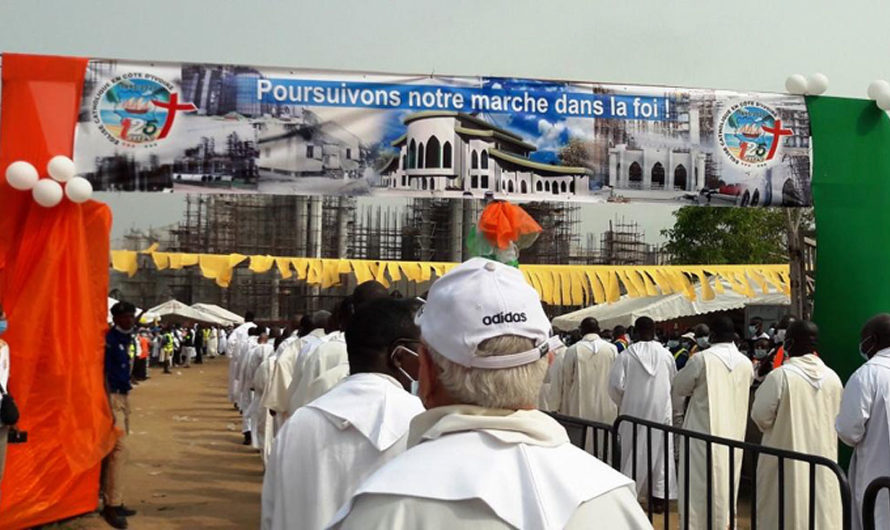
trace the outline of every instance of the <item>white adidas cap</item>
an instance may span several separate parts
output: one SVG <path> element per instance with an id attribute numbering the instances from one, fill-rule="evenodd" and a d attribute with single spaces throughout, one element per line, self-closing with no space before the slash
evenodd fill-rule
<path id="1" fill-rule="evenodd" d="M 453 362 L 468 367 L 490 369 L 501 369 L 519 366 L 536 361 L 561 344 L 558 337 L 550 337 L 551 325 L 542 308 L 539 295 L 526 281 L 522 273 L 516 268 L 483 258 L 472 258 L 451 270 L 432 285 L 426 303 L 416 318 L 423 340 L 435 351 Z M 477 351 L 478 345 L 488 339 L 503 335 L 515 335 L 532 339 L 537 347 L 528 351 L 507 355 L 479 357 Z"/>

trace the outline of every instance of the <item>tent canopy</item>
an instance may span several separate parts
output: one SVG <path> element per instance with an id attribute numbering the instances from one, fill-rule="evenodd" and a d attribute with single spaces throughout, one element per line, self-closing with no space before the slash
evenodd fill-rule
<path id="1" fill-rule="evenodd" d="M 214 304 L 196 303 L 190 306 L 202 313 L 206 313 L 214 317 L 232 324 L 244 324 L 244 318 L 224 308 Z"/>
<path id="2" fill-rule="evenodd" d="M 136 317 L 142 315 L 140 321 L 141 323 L 146 324 L 157 320 L 160 316 L 150 311 L 143 313 L 142 309 L 136 306 Z M 119 301 L 116 299 L 111 297 L 107 297 L 107 322 L 111 323 L 113 319 L 111 313 L 111 308 Z"/>
<path id="3" fill-rule="evenodd" d="M 221 319 L 210 314 L 199 311 L 175 299 L 172 299 L 150 309 L 148 312 L 157 314 L 161 319 L 176 322 L 192 321 L 201 323 L 219 325 L 228 325 L 228 321 Z"/>
<path id="4" fill-rule="evenodd" d="M 789 296 L 780 292 L 772 292 L 765 294 L 754 286 L 755 295 L 750 297 L 732 290 L 728 283 L 723 281 L 723 293 L 715 293 L 714 299 L 705 301 L 702 296 L 700 283 L 695 286 L 696 300 L 691 300 L 683 293 L 634 298 L 624 296 L 617 302 L 610 304 L 601 304 L 592 306 L 556 317 L 552 322 L 553 327 L 563 331 L 570 331 L 578 328 L 583 319 L 589 317 L 596 318 L 602 328 L 612 328 L 619 325 L 624 326 L 631 326 L 638 317 L 647 316 L 658 322 L 668 321 L 678 318 L 743 308 L 749 305 L 791 305 Z"/>

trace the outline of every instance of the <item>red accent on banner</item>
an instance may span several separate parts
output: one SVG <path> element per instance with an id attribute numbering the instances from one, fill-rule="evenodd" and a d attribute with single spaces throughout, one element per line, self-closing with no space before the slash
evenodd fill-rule
<path id="1" fill-rule="evenodd" d="M 10 390 L 21 410 L 20 429 L 28 432 L 28 443 L 8 445 L 5 471 L 0 489 L 0 528 L 23 528 L 58 520 L 94 510 L 98 500 L 98 479 L 101 460 L 116 440 L 104 387 L 103 362 L 107 304 L 109 238 L 111 215 L 107 205 L 93 201 L 78 205 L 66 199 L 54 208 L 39 207 L 28 192 L 13 190 L 2 175 L 9 163 L 20 159 L 32 163 L 46 179 L 46 163 L 54 155 L 71 155 L 87 59 L 4 54 L 0 106 L 0 299 L 8 316 L 9 330 L 1 337 L 9 344 L 11 356 Z"/>

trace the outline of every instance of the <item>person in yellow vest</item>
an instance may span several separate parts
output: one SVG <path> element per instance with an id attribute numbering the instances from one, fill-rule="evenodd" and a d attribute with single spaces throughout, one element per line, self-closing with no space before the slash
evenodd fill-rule
<path id="1" fill-rule="evenodd" d="M 171 374 L 170 367 L 174 354 L 174 336 L 171 328 L 167 327 L 162 336 L 162 345 L 160 351 L 159 363 L 163 366 L 165 374 Z"/>

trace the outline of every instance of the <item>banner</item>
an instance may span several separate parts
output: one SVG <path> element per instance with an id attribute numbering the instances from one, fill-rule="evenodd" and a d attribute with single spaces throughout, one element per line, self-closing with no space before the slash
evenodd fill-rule
<path id="1" fill-rule="evenodd" d="M 637 201 L 750 206 L 801 206 L 810 205 L 810 123 L 802 96 L 713 90 L 483 77 L 415 76 L 201 64 L 144 63 L 92 59 L 88 67 L 75 145 L 75 163 L 97 190 L 125 190 L 391 196 L 599 202 Z"/>

